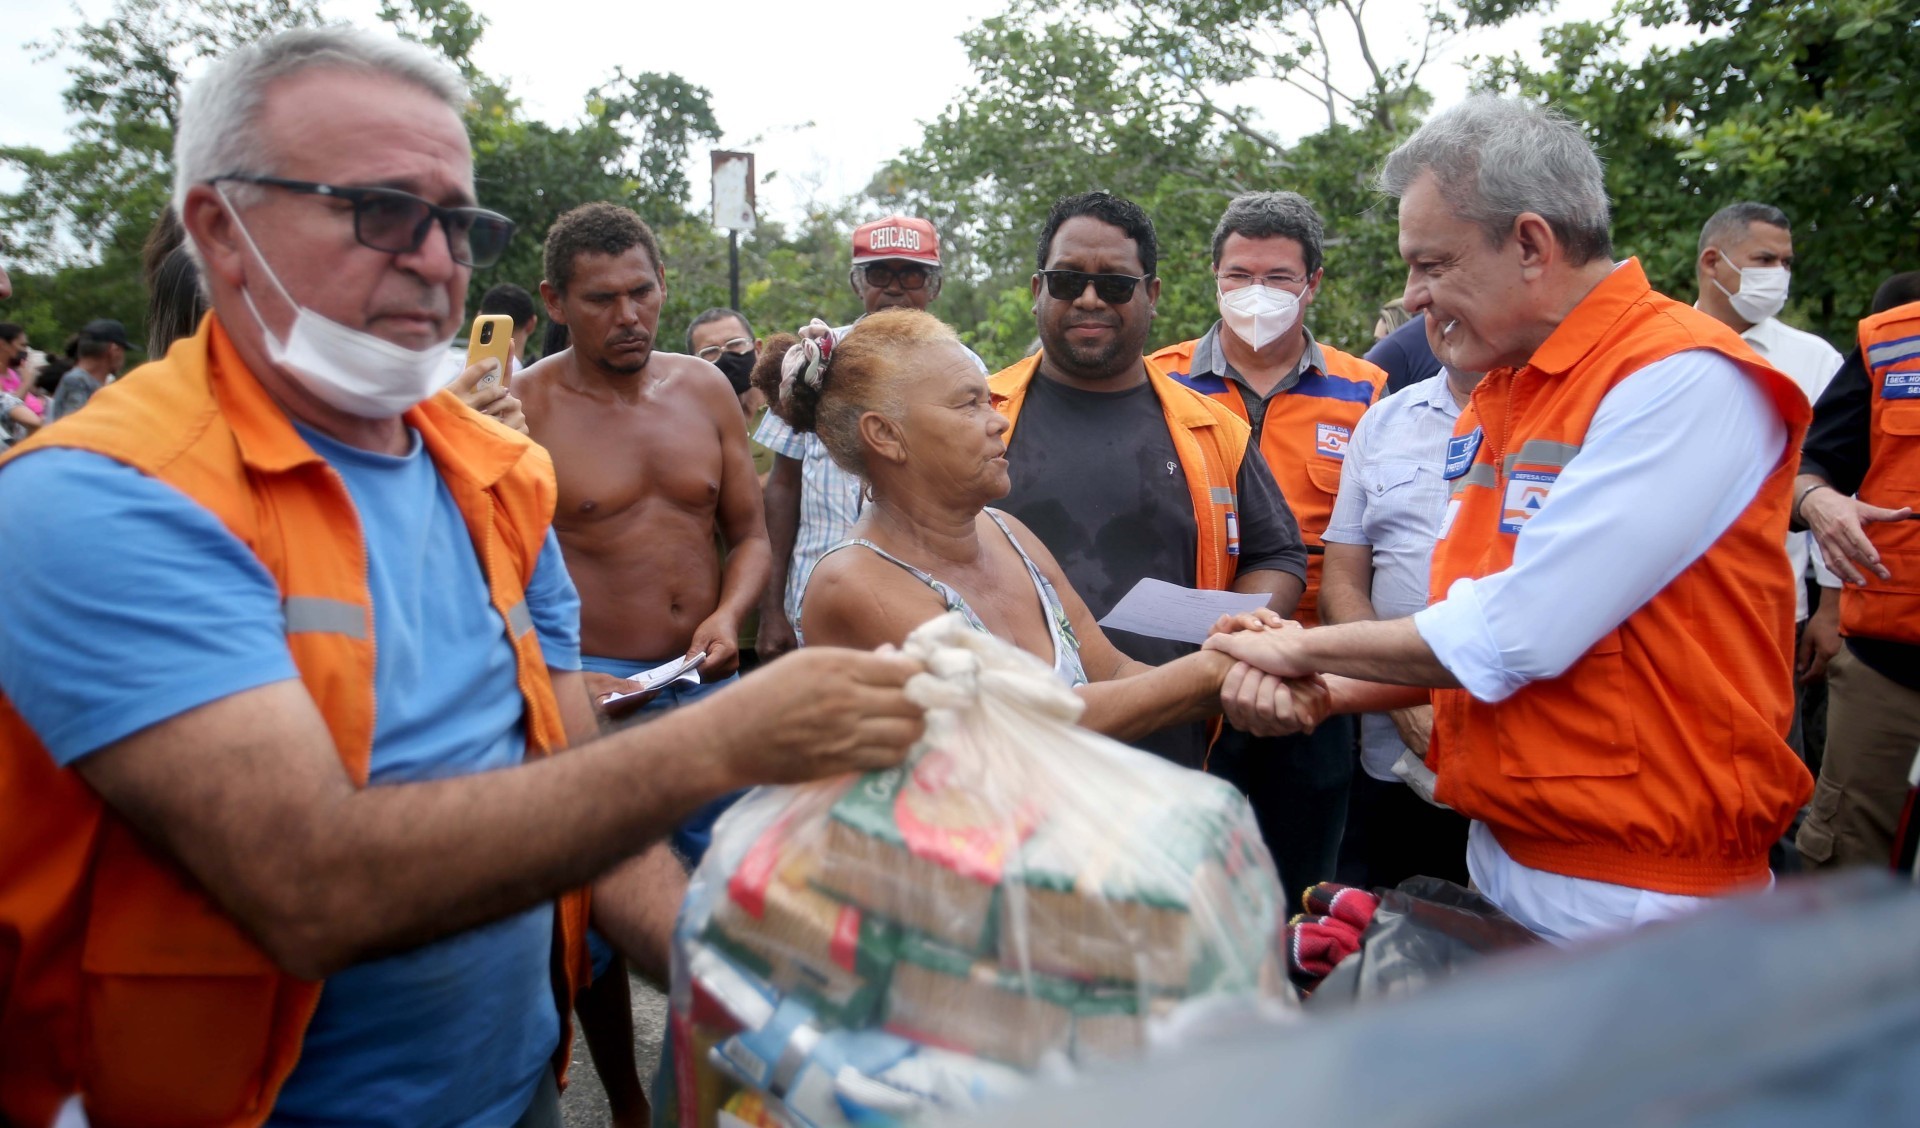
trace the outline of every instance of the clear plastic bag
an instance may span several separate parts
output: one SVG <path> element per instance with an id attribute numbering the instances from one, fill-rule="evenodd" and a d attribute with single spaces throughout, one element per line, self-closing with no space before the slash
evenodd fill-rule
<path id="1" fill-rule="evenodd" d="M 1282 891 L 1248 805 L 1232 787 L 1075 726 L 1082 702 L 1042 662 L 947 615 L 915 630 L 903 649 L 929 666 L 908 691 L 928 712 L 927 736 L 901 768 L 809 786 L 756 790 L 722 818 L 678 920 L 673 973 L 666 1122 L 680 1126 L 767 1123 L 823 1127 L 897 1122 L 933 1109 L 966 1109 L 1019 1092 L 1031 1077 L 1130 1060 L 1213 1023 L 1220 1012 L 1287 998 L 1278 943 Z"/>

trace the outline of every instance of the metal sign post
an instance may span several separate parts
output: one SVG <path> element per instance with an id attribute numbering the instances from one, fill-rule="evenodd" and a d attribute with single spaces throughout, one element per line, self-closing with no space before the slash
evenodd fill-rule
<path id="1" fill-rule="evenodd" d="M 754 155 L 746 152 L 715 150 L 711 152 L 712 184 L 712 223 L 729 231 L 729 276 L 731 308 L 739 311 L 740 305 L 739 233 L 754 229 L 755 186 Z"/>

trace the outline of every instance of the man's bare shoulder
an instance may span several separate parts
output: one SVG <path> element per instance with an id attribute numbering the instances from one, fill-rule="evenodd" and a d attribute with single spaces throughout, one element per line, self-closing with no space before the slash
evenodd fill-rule
<path id="1" fill-rule="evenodd" d="M 537 389 L 544 389 L 562 377 L 562 373 L 572 364 L 572 349 L 566 349 L 544 357 L 514 374 L 511 381 L 514 394 L 524 399 L 527 392 Z"/>
<path id="2" fill-rule="evenodd" d="M 739 415 L 739 402 L 726 378 L 713 364 L 697 357 L 675 353 L 655 352 L 650 357 L 649 366 L 654 369 L 655 379 L 679 392 L 690 392 L 699 397 L 699 402 L 712 405 L 731 415 Z"/>

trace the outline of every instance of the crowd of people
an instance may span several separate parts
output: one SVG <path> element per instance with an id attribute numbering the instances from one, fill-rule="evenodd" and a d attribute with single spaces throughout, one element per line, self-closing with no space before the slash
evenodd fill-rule
<path id="1" fill-rule="evenodd" d="M 1480 95 L 1432 117 L 1380 170 L 1409 274 L 1368 343 L 1321 339 L 1310 317 L 1330 265 L 1319 214 L 1295 192 L 1252 192 L 1226 204 L 1210 244 L 1220 317 L 1201 337 L 1148 353 L 1163 251 L 1143 209 L 1103 190 L 1058 199 L 1036 237 L 1031 355 L 983 360 L 939 317 L 941 238 L 926 219 L 889 215 L 854 231 L 847 278 L 864 316 L 762 337 L 738 309 L 660 325 L 672 267 L 638 214 L 585 201 L 547 229 L 538 289 L 500 282 L 479 307 L 513 323 L 508 368 L 452 353 L 471 276 L 497 263 L 514 227 L 476 195 L 459 79 L 420 46 L 347 28 L 278 34 L 220 61 L 189 87 L 177 134 L 175 191 L 146 256 L 152 315 L 144 351 L 117 321 L 93 320 L 51 358 L 0 322 L 0 568 L 13 585 L 0 647 L 0 1120 L 41 1126 L 76 1096 L 94 1123 L 292 1123 L 553 1125 L 576 1013 L 620 1123 L 644 1123 L 624 968 L 662 980 L 673 917 L 721 813 L 744 789 L 896 765 L 924 730 L 904 687 L 917 665 L 885 647 L 943 611 L 1034 654 L 1085 700 L 1084 725 L 1241 788 L 1292 899 L 1328 880 L 1379 888 L 1419 874 L 1470 882 L 1522 926 L 1561 944 L 1649 923 L 1806 867 L 1888 863 L 1920 725 L 1920 273 L 1888 280 L 1848 354 L 1781 322 L 1795 258 L 1789 216 L 1773 203 L 1729 202 L 1703 224 L 1692 301 L 1654 291 L 1636 260 L 1616 261 L 1600 163 L 1578 126 L 1535 104 Z M 1264 600 L 1194 645 L 1100 625 L 1144 579 Z M 633 677 L 685 658 L 698 677 L 635 693 Z"/>

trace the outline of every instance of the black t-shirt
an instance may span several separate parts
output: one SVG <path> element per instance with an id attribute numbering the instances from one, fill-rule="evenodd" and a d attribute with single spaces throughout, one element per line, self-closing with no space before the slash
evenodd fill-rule
<path id="1" fill-rule="evenodd" d="M 1188 484 L 1158 399 L 1149 383 L 1113 393 L 1077 390 L 1036 374 L 1029 386 L 1008 453 L 1012 491 L 998 506 L 1025 522 L 1055 556 L 1070 582 L 1098 620 L 1142 579 L 1150 577 L 1192 588 L 1196 582 L 1197 526 Z M 1237 486 L 1241 547 L 1238 571 L 1281 570 L 1304 579 L 1306 555 L 1296 523 L 1262 458 L 1243 458 Z M 1185 724 L 1135 743 L 1177 762 L 1197 766 L 1204 753 L 1204 727 Z M 1138 661 L 1159 665 L 1195 651 L 1193 645 L 1120 631 L 1107 632 L 1116 647 Z"/>

